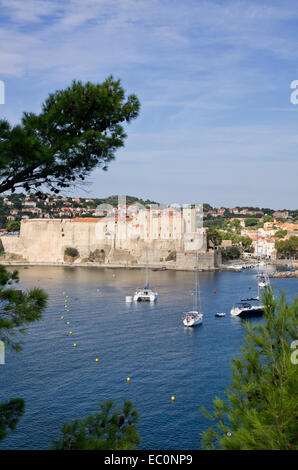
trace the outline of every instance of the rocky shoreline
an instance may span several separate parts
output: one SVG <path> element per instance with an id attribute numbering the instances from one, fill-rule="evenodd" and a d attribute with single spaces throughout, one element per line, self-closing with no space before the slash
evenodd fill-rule
<path id="1" fill-rule="evenodd" d="M 279 271 L 271 273 L 268 274 L 270 278 L 298 278 L 298 270 L 294 271 Z"/>

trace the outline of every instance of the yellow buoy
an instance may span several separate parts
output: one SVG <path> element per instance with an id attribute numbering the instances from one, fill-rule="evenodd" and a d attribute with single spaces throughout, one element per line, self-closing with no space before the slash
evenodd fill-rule
<path id="1" fill-rule="evenodd" d="M 77 344 L 75 342 L 73 346 L 75 347 L 73 348 L 76 348 Z"/>
<path id="2" fill-rule="evenodd" d="M 127 377 L 127 381 L 129 384 L 130 380 L 130 377 Z"/>
<path id="3" fill-rule="evenodd" d="M 69 312 L 69 310 L 66 311 Z"/>
<path id="4" fill-rule="evenodd" d="M 69 334 L 72 335 L 72 331 L 70 331 Z"/>
<path id="5" fill-rule="evenodd" d="M 61 320 L 63 320 L 63 318 L 65 317 L 61 316 Z"/>
<path id="6" fill-rule="evenodd" d="M 172 402 L 176 401 L 175 400 L 175 397 L 173 395 L 171 398 Z"/>
<path id="7" fill-rule="evenodd" d="M 97 357 L 95 361 L 97 363 L 99 360 Z"/>

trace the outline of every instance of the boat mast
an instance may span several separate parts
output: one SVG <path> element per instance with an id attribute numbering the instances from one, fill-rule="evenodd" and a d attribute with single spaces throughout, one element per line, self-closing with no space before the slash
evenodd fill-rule
<path id="1" fill-rule="evenodd" d="M 196 253 L 196 257 L 195 276 L 195 300 L 196 304 L 195 309 L 200 313 L 202 312 L 201 303 L 200 288 L 199 283 L 198 264 L 198 253 Z"/>
<path id="2" fill-rule="evenodd" d="M 145 283 L 147 289 L 148 287 L 149 289 L 149 279 L 148 264 L 148 247 L 146 250 L 146 285 Z"/>
<path id="3" fill-rule="evenodd" d="M 260 270 L 259 256 L 258 247 L 258 231 L 256 234 L 256 243 L 257 259 L 257 274 L 257 284 L 258 288 L 257 293 L 258 298 L 259 298 L 260 292 L 259 284 L 260 276 L 259 278 Z"/>
<path id="4" fill-rule="evenodd" d="M 197 268 L 195 265 L 195 286 L 193 302 L 193 309 L 194 311 L 198 309 L 198 296 L 197 281 L 198 283 L 197 276 Z"/>

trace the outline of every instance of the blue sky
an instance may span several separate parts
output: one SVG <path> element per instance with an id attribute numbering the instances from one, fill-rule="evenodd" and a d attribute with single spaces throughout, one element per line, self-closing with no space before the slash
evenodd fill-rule
<path id="1" fill-rule="evenodd" d="M 298 168 L 298 106 L 290 102 L 290 83 L 298 78 L 298 10 L 296 1 L 229 0 L 83 0 L 0 0 L 0 80 L 5 81 L 6 103 L 0 106 L 0 116 L 14 123 L 19 122 L 23 111 L 37 111 L 49 92 L 68 86 L 72 79 L 101 82 L 110 74 L 120 79 L 128 93 L 136 93 L 141 101 L 141 114 L 127 127 L 128 139 L 107 172 L 95 171 L 85 191 L 81 188 L 72 193 L 84 197 L 129 194 L 166 203 L 208 202 L 216 206 L 250 205 L 277 208 L 297 208 Z"/>

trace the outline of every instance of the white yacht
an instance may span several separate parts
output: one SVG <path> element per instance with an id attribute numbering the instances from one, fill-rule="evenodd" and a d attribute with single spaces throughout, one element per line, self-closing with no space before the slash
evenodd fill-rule
<path id="1" fill-rule="evenodd" d="M 234 265 L 229 265 L 228 268 L 238 272 L 242 271 L 243 267 L 242 265 L 236 264 L 232 264 Z"/>
<path id="2" fill-rule="evenodd" d="M 246 318 L 262 316 L 264 311 L 264 307 L 260 302 L 258 297 L 254 297 L 256 298 L 243 299 L 232 307 L 231 312 L 230 310 L 231 315 L 235 317 Z"/>
<path id="3" fill-rule="evenodd" d="M 202 324 L 203 320 L 203 315 L 201 305 L 200 293 L 200 289 L 198 279 L 198 258 L 197 261 L 197 265 L 195 271 L 195 283 L 194 302 L 194 306 L 193 310 L 184 313 L 183 318 L 182 316 L 183 323 L 185 327 L 193 327 Z"/>

